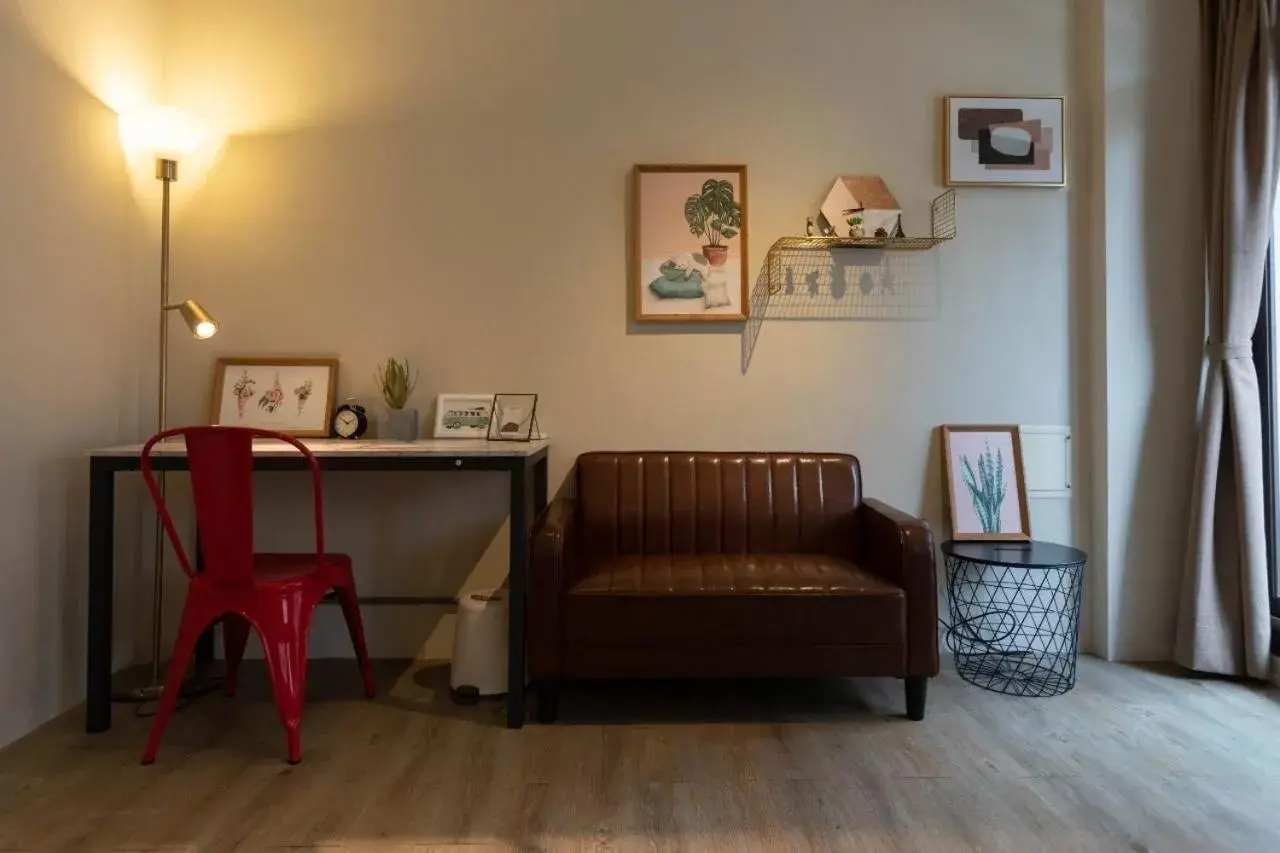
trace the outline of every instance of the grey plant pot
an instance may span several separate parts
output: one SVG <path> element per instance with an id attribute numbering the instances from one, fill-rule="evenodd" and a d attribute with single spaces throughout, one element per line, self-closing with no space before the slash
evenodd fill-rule
<path id="1" fill-rule="evenodd" d="M 409 441 L 416 441 L 419 436 L 419 428 L 418 411 L 412 408 L 398 409 L 389 409 L 386 424 L 385 437 L 392 440 Z"/>

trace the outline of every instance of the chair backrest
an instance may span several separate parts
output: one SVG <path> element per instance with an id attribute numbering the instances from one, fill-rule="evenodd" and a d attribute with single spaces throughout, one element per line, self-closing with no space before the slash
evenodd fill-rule
<path id="1" fill-rule="evenodd" d="M 577 494 L 582 547 L 586 557 L 650 554 L 826 553 L 851 557 L 855 547 L 854 513 L 861 500 L 860 466 L 856 457 L 841 454 L 665 452 L 599 452 L 580 455 L 577 465 Z"/>
<path id="2" fill-rule="evenodd" d="M 178 535 L 153 472 L 152 450 L 157 443 L 172 437 L 182 437 L 185 443 L 204 564 L 204 579 L 214 583 L 237 584 L 247 583 L 253 577 L 253 439 L 258 438 L 289 443 L 302 454 L 312 472 L 317 556 L 324 553 L 322 488 L 319 466 L 313 454 L 299 441 L 291 436 L 268 430 L 220 426 L 198 426 L 172 429 L 153 436 L 143 447 L 141 458 L 142 472 L 159 514 L 184 571 L 194 577 L 194 570 Z"/>

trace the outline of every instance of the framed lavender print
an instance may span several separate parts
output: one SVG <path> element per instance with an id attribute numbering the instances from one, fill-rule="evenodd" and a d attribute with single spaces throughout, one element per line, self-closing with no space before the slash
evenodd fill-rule
<path id="1" fill-rule="evenodd" d="M 947 186 L 1062 187 L 1066 184 L 1065 134 L 1065 99 L 1061 97 L 950 96 L 945 99 L 944 181 Z"/>
<path id="2" fill-rule="evenodd" d="M 221 358 L 215 365 L 210 423 L 215 425 L 240 426 L 275 430 L 297 437 L 327 437 L 330 432 L 330 418 L 337 384 L 338 360 L 330 358 L 292 358 L 263 357 L 259 358 Z"/>
<path id="3" fill-rule="evenodd" d="M 949 507 L 953 539 L 961 541 L 1002 540 L 1027 541 L 1031 536 L 1019 428 L 1015 426 L 969 426 L 947 425 L 942 427 L 946 494 Z"/>

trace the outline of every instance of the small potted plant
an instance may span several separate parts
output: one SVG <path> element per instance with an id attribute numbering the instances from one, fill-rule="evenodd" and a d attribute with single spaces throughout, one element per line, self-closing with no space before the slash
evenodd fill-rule
<path id="1" fill-rule="evenodd" d="M 865 232 L 863 228 L 863 218 L 858 215 L 853 215 L 848 217 L 846 221 L 850 225 L 849 238 L 859 239 L 865 237 Z"/>
<path id="2" fill-rule="evenodd" d="M 377 378 L 381 392 L 389 410 L 388 414 L 386 434 L 388 438 L 406 441 L 415 441 L 419 434 L 418 413 L 416 409 L 405 407 L 409 397 L 416 386 L 417 374 L 410 375 L 410 366 L 408 360 L 399 361 L 393 358 L 389 358 L 378 366 Z"/>
<path id="3" fill-rule="evenodd" d="M 699 193 L 688 197 L 685 202 L 684 214 L 691 233 L 706 240 L 701 249 L 710 266 L 716 268 L 723 267 L 727 260 L 729 251 L 726 242 L 737 235 L 742 224 L 740 204 L 734 199 L 734 189 L 731 181 L 709 178 L 703 185 Z"/>

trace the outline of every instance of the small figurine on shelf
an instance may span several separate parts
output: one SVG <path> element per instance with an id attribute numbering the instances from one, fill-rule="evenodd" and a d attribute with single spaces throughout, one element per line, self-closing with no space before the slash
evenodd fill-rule
<path id="1" fill-rule="evenodd" d="M 846 221 L 850 225 L 849 238 L 858 239 L 865 237 L 865 232 L 862 226 L 863 218 L 857 215 L 847 217 Z"/>
<path id="2" fill-rule="evenodd" d="M 905 239 L 906 236 L 902 226 L 902 221 L 901 214 L 899 214 L 896 219 L 896 223 L 895 228 L 891 236 L 894 239 Z"/>
<path id="3" fill-rule="evenodd" d="M 815 237 L 815 222 L 813 217 L 808 217 L 806 223 L 806 230 L 805 232 L 807 237 Z"/>
<path id="4" fill-rule="evenodd" d="M 884 227 L 878 227 L 874 233 L 874 237 L 878 240 L 885 240 L 889 238 L 889 233 Z"/>
<path id="5" fill-rule="evenodd" d="M 820 232 L 823 237 L 836 237 L 836 232 L 834 228 L 824 217 L 819 224 L 819 228 Z"/>

